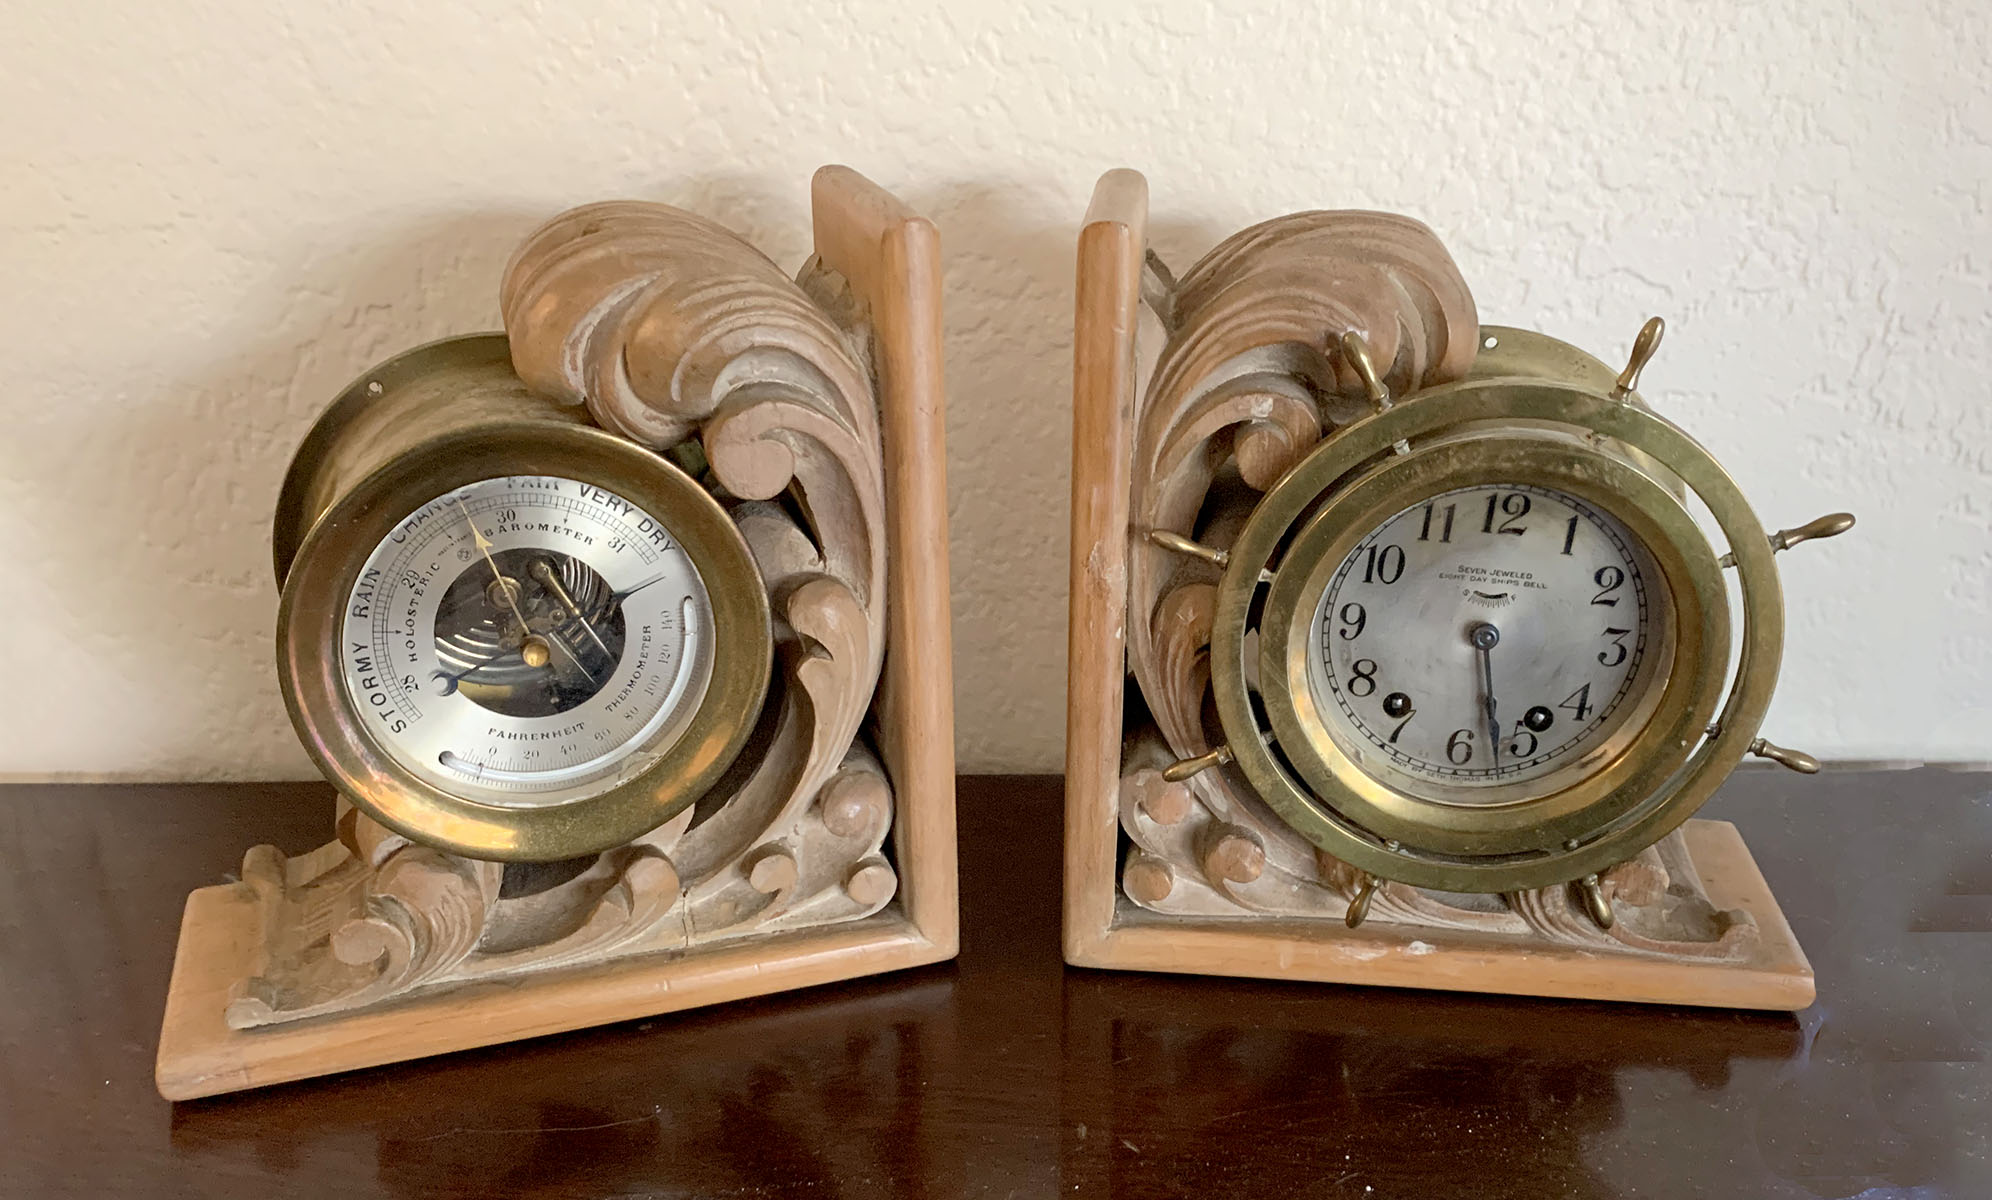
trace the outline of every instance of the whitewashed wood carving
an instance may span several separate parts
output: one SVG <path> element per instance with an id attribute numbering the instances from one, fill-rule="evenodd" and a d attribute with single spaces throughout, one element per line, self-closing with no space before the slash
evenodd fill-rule
<path id="1" fill-rule="evenodd" d="M 733 771 L 692 809 L 632 843 L 567 868 L 554 884 L 507 889 L 507 869 L 414 844 L 342 805 L 341 839 L 294 859 L 260 846 L 243 863 L 264 911 L 264 961 L 229 1004 L 228 1023 L 237 1030 L 372 1006 L 439 985 L 654 953 L 683 952 L 717 940 L 863 919 L 892 901 L 899 878 L 883 847 L 893 819 L 893 786 L 860 734 L 880 678 L 885 632 L 884 480 L 868 323 L 841 278 L 812 260 L 795 280 L 723 226 L 666 205 L 611 201 L 559 215 L 528 238 L 507 268 L 500 298 L 516 371 L 537 391 L 586 409 L 601 426 L 664 452 L 695 439 L 717 491 L 756 557 L 774 616 L 776 674 L 756 734 Z"/>

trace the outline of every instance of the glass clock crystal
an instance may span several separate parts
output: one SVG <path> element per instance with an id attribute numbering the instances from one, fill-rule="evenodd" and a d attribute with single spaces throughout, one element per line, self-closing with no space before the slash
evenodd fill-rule
<path id="1" fill-rule="evenodd" d="M 1671 623 L 1651 559 L 1625 525 L 1595 505 L 1550 487 L 1510 481 L 1447 491 L 1397 513 L 1361 540 L 1332 577 L 1315 612 L 1310 687 L 1334 737 L 1367 752 L 1409 792 L 1449 803 L 1493 804 L 1545 794 L 1569 773 L 1596 764 L 1662 667 Z"/>
<path id="2" fill-rule="evenodd" d="M 357 806 L 405 836 L 473 858 L 536 861 L 572 858 L 626 843 L 694 803 L 730 763 L 750 732 L 767 685 L 772 651 L 766 594 L 746 545 L 718 501 L 679 467 L 528 391 L 512 372 L 503 335 L 451 339 L 407 353 L 369 372 L 326 411 L 298 451 L 285 484 L 274 540 L 283 594 L 279 619 L 279 672 L 295 725 L 316 762 Z"/>

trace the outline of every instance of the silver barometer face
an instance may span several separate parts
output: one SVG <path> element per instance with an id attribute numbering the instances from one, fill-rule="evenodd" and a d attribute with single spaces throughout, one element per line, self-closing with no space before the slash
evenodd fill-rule
<path id="1" fill-rule="evenodd" d="M 365 560 L 345 605 L 339 656 L 346 695 L 372 740 L 402 767 L 444 792 L 475 802 L 507 807 L 550 807 L 586 799 L 612 789 L 689 721 L 705 695 L 712 673 L 712 605 L 697 568 L 664 521 L 613 492 L 569 478 L 528 474 L 485 479 L 437 496 L 399 521 Z"/>
<path id="2" fill-rule="evenodd" d="M 1332 734 L 1408 793 L 1439 801 L 1478 805 L 1533 798 L 1569 775 L 1593 771 L 1613 750 L 1664 668 L 1666 591 L 1650 556 L 1619 519 L 1564 491 L 1522 483 L 1496 483 L 1446 491 L 1396 513 L 1360 540 L 1331 578 L 1313 613 L 1310 688 Z"/>

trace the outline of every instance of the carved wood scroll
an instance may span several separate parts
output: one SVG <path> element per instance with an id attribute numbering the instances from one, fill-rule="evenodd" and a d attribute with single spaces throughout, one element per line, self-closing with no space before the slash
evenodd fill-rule
<path id="1" fill-rule="evenodd" d="M 899 878 L 883 847 L 894 816 L 893 785 L 859 735 L 879 680 L 885 641 L 884 476 L 867 319 L 842 279 L 813 259 L 793 281 L 753 247 L 716 223 L 664 205 L 614 201 L 570 210 L 528 237 L 506 270 L 500 298 L 516 371 L 536 391 L 585 408 L 600 425 L 663 452 L 696 438 L 715 488 L 756 557 L 774 614 L 777 672 L 754 742 L 716 792 L 649 835 L 535 886 L 512 886 L 529 874 L 417 846 L 347 809 L 340 841 L 288 861 L 267 846 L 249 853 L 243 875 L 261 898 L 267 943 L 260 972 L 238 989 L 227 1018 L 238 1029 L 369 1006 L 441 984 L 687 948 L 720 939 L 855 920 L 881 910 L 894 896 Z"/>
<path id="2" fill-rule="evenodd" d="M 1219 568 L 1154 546 L 1149 531 L 1168 530 L 1217 549 L 1230 546 L 1258 497 L 1333 430 L 1372 411 L 1359 380 L 1339 351 L 1344 332 L 1361 332 L 1394 396 L 1454 380 L 1471 369 L 1480 329 L 1472 295 L 1443 245 L 1424 224 L 1393 214 L 1339 211 L 1292 214 L 1246 229 L 1214 248 L 1175 285 L 1151 278 L 1151 300 L 1168 333 L 1153 374 L 1136 406 L 1129 529 L 1128 661 L 1153 723 L 1131 728 L 1122 766 L 1120 824 L 1129 841 L 1120 883 L 1129 900 L 1155 912 L 1187 916 L 1342 917 L 1362 880 L 1357 871 L 1315 849 L 1223 770 L 1205 771 L 1182 783 L 1164 782 L 1160 767 L 1211 749 L 1206 721 L 1210 642 Z M 1597 929 L 1564 887 L 1505 897 L 1443 896 L 1391 882 L 1374 896 L 1368 921 L 1533 937 L 1559 944 L 1719 959 L 1744 957 L 1759 933 L 1746 915 L 1711 906 L 1678 832 L 1603 879 L 1620 918 L 1610 931 Z"/>

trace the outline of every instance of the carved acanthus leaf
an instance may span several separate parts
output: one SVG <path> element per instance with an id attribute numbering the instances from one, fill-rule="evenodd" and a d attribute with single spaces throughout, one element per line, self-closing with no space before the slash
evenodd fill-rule
<path id="1" fill-rule="evenodd" d="M 1214 807 L 1236 799 L 1228 789 L 1209 793 L 1163 780 L 1159 767 L 1168 760 L 1158 735 L 1152 730 L 1129 743 L 1121 787 L 1120 824 L 1131 844 L 1122 867 L 1122 889 L 1132 901 L 1154 912 L 1195 917 L 1259 915 L 1333 920 L 1343 916 L 1362 881 L 1360 873 L 1341 861 L 1296 845 L 1299 840 L 1254 802 L 1226 812 Z M 1545 944 L 1701 959 L 1741 960 L 1756 947 L 1760 931 L 1745 913 L 1716 909 L 1704 891 L 1679 830 L 1605 878 L 1618 920 L 1610 930 L 1599 930 L 1566 887 L 1498 897 L 1440 895 L 1397 883 L 1385 883 L 1371 900 L 1368 922 L 1477 933 L 1527 936 Z M 1267 824 L 1251 818 L 1257 808 Z"/>
<path id="2" fill-rule="evenodd" d="M 1183 277 L 1173 296 L 1174 327 L 1137 413 L 1131 500 L 1135 533 L 1130 546 L 1130 661 L 1171 746 L 1183 755 L 1202 750 L 1201 701 L 1168 696 L 1153 637 L 1159 602 L 1180 561 L 1145 540 L 1146 530 L 1163 529 L 1193 537 L 1219 468 L 1234 457 L 1246 483 L 1263 489 L 1308 451 L 1325 428 L 1366 411 L 1349 399 L 1360 394 L 1358 380 L 1330 351 L 1350 329 L 1363 333 L 1393 390 L 1406 391 L 1454 379 L 1470 368 L 1477 345 L 1478 319 L 1470 292 L 1442 244 L 1424 225 L 1399 215 L 1365 212 L 1308 212 L 1282 217 L 1242 231 L 1213 249 Z"/>
<path id="3" fill-rule="evenodd" d="M 832 312 L 856 322 L 840 282 L 813 259 L 800 283 L 788 279 L 756 249 L 714 223 L 656 203 L 610 202 L 564 213 L 527 240 L 508 269 L 501 295 L 517 371 L 536 388 L 584 401 L 603 424 L 660 448 L 697 432 L 717 482 L 731 495 L 752 502 L 792 496 L 801 538 L 781 532 L 787 513 L 773 505 L 742 505 L 733 510 L 757 555 L 784 641 L 778 660 L 786 680 L 769 694 L 778 706 L 773 743 L 737 790 L 699 805 L 710 816 L 689 833 L 673 860 L 692 894 L 729 890 L 729 868 L 810 803 L 855 740 L 877 684 L 884 646 L 883 466 L 872 376 L 859 357 L 866 331 L 839 325 Z"/>
<path id="4" fill-rule="evenodd" d="M 1246 487 L 1263 490 L 1307 453 L 1328 429 L 1368 412 L 1356 376 L 1339 363 L 1340 338 L 1350 329 L 1363 333 L 1393 390 L 1404 391 L 1444 382 L 1470 368 L 1477 345 L 1478 319 L 1470 292 L 1443 246 L 1427 227 L 1398 215 L 1362 212 L 1310 212 L 1276 219 L 1243 231 L 1219 245 L 1185 275 L 1172 297 L 1175 325 L 1138 409 L 1133 454 L 1129 572 L 1129 662 L 1171 755 L 1184 758 L 1208 750 L 1203 724 L 1214 573 L 1148 542 L 1146 532 L 1160 528 L 1222 547 L 1234 537 L 1244 514 L 1212 490 L 1228 467 Z M 1203 806 L 1257 839 L 1273 867 L 1269 878 L 1306 880 L 1314 877 L 1312 849 L 1257 801 L 1231 787 L 1221 772 L 1208 770 L 1191 783 Z"/>

